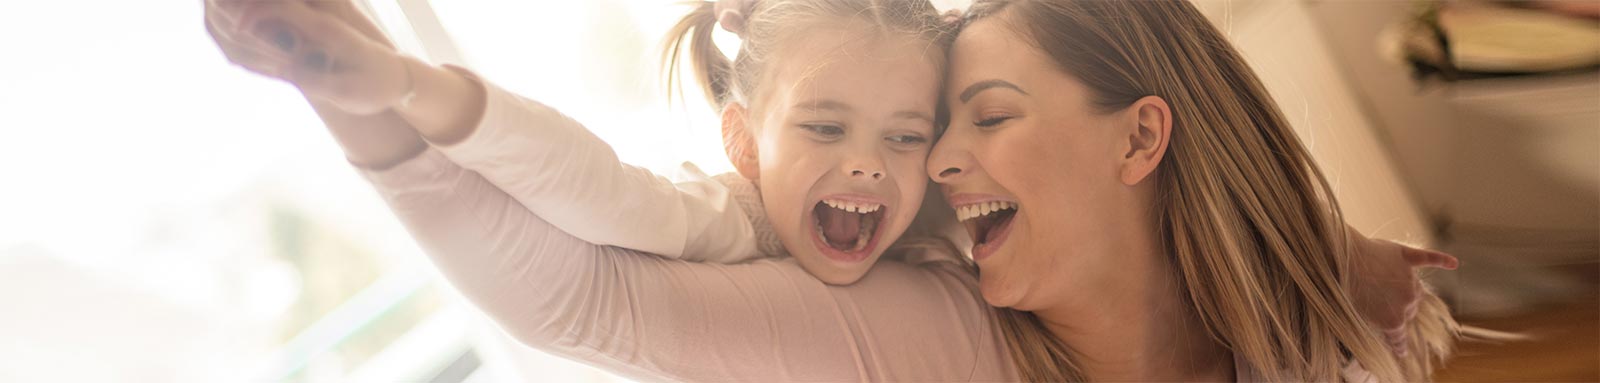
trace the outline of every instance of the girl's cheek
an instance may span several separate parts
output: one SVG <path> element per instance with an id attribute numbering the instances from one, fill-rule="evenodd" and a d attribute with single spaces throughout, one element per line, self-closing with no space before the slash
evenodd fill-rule
<path id="1" fill-rule="evenodd" d="M 893 171 L 895 172 L 894 177 L 903 184 L 910 182 L 926 183 L 927 175 L 925 170 L 926 162 L 926 158 L 925 153 L 910 153 L 902 155 L 897 155 L 894 159 Z"/>

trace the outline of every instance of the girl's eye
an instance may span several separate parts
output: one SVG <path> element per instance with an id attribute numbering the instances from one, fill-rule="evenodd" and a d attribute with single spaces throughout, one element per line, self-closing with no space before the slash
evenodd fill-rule
<path id="1" fill-rule="evenodd" d="M 836 137 L 841 136 L 845 133 L 842 127 L 834 125 L 806 124 L 800 124 L 801 128 L 814 133 L 823 137 Z"/>
<path id="2" fill-rule="evenodd" d="M 895 135 L 886 138 L 888 141 L 899 144 L 920 144 L 929 141 L 925 138 L 918 135 Z"/>
<path id="3" fill-rule="evenodd" d="M 973 123 L 977 126 L 986 128 L 995 126 L 1008 120 L 1013 117 L 1007 116 L 998 116 L 996 117 L 991 117 L 980 120 Z"/>

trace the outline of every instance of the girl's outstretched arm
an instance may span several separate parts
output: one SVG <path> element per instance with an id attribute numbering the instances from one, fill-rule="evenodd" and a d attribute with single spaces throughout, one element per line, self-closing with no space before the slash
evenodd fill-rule
<path id="1" fill-rule="evenodd" d="M 433 66 L 397 53 L 389 42 L 371 38 L 358 27 L 372 25 L 344 1 L 343 13 L 325 12 L 299 0 L 253 1 L 210 0 L 207 18 L 224 49 L 233 61 L 251 70 L 295 84 L 312 102 L 355 164 L 380 168 L 412 156 L 430 142 L 460 164 L 484 175 L 542 218 L 573 235 L 593 243 L 625 247 L 663 255 L 704 261 L 735 262 L 757 256 L 752 226 L 727 188 L 708 177 L 678 184 L 638 167 L 622 164 L 610 147 L 576 122 L 543 105 L 520 98 L 480 80 L 461 68 Z"/>

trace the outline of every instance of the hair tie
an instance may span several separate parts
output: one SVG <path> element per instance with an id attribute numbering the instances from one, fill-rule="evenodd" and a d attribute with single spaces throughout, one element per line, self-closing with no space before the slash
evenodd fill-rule
<path id="1" fill-rule="evenodd" d="M 717 16 L 717 20 L 724 30 L 743 37 L 746 27 L 746 19 L 745 15 L 746 11 L 754 5 L 754 1 L 744 0 L 715 0 L 714 11 Z"/>
<path id="2" fill-rule="evenodd" d="M 959 9 L 949 9 L 942 16 L 942 20 L 946 25 L 959 26 L 964 18 L 964 13 Z"/>

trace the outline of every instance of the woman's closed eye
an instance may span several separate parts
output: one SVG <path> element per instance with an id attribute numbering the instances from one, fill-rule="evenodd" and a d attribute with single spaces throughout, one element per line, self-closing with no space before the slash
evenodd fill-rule
<path id="1" fill-rule="evenodd" d="M 1015 117 L 1012 116 L 994 116 L 992 117 L 988 117 L 975 121 L 974 125 L 981 128 L 993 127 L 1005 122 Z"/>

